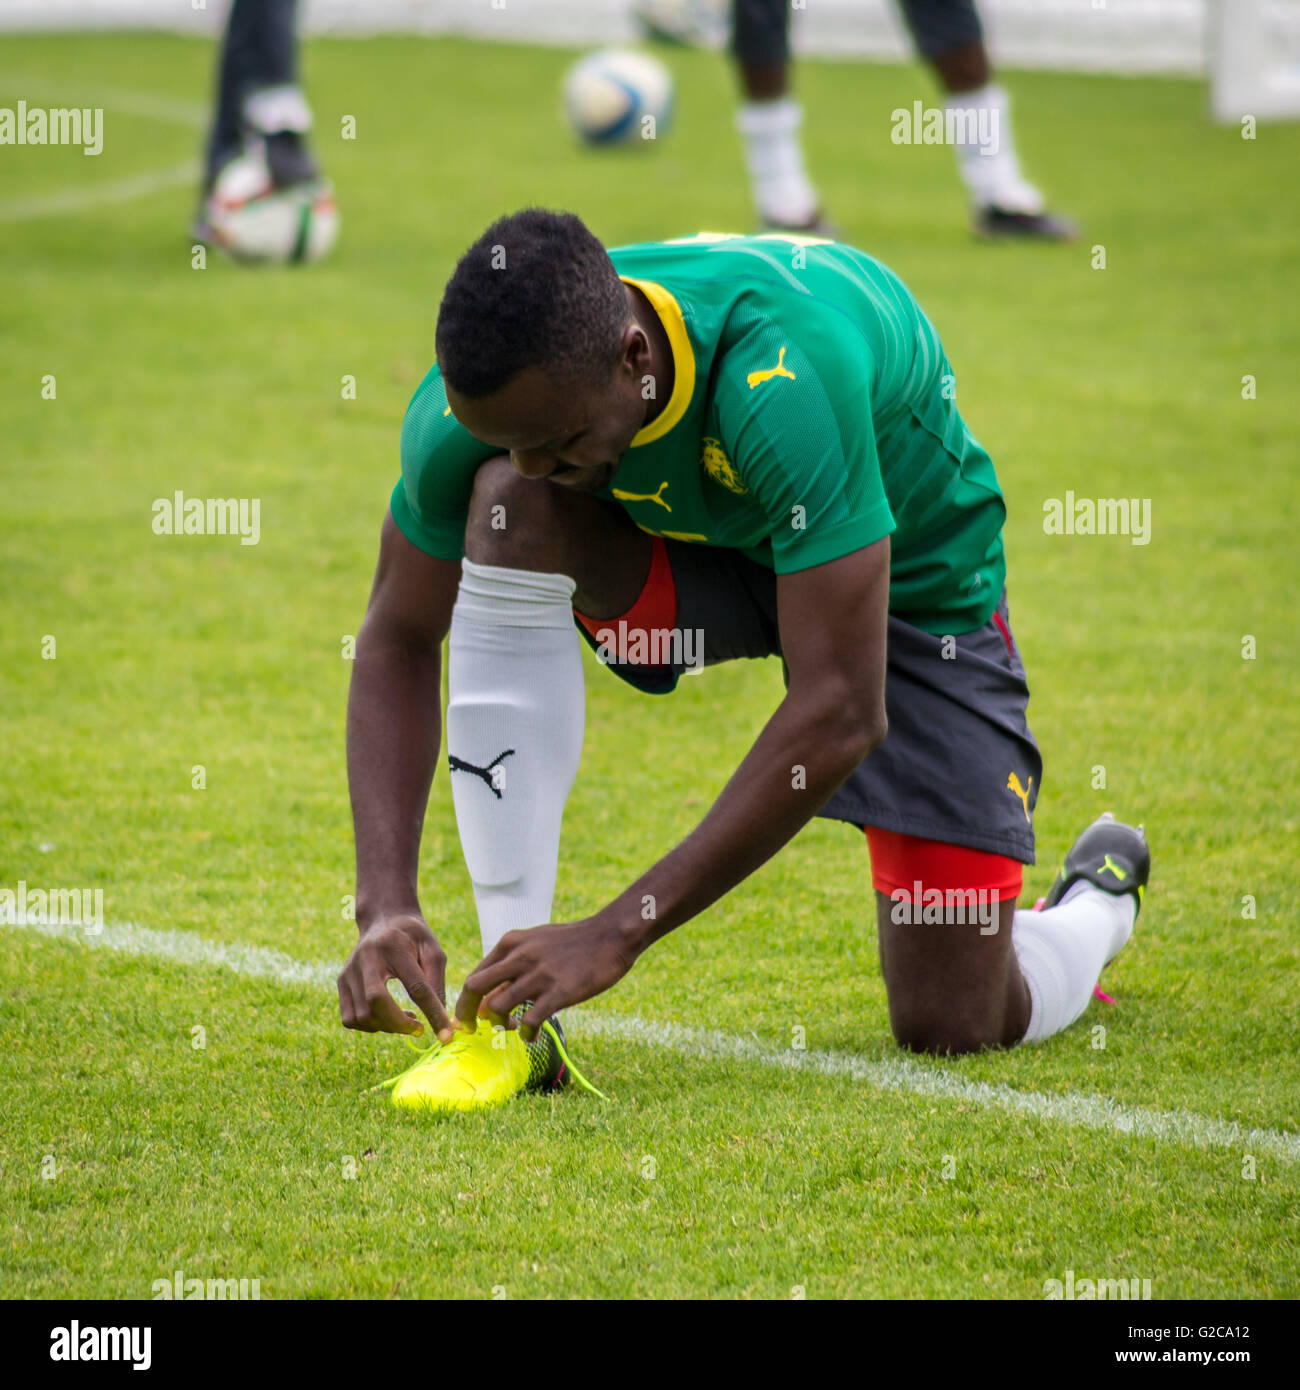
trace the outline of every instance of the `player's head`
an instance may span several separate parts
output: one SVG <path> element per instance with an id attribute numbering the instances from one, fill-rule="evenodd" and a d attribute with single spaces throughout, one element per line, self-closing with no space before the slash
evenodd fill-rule
<path id="1" fill-rule="evenodd" d="M 601 487 L 645 420 L 647 406 L 641 390 L 651 345 L 632 312 L 626 289 L 603 246 L 576 216 L 531 208 L 497 219 L 462 256 L 444 292 L 436 330 L 436 355 L 454 415 L 474 436 L 509 452 L 519 471 L 581 488 Z"/>

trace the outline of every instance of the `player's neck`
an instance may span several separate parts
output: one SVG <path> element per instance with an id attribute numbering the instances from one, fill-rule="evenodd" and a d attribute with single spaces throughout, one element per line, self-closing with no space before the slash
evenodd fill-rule
<path id="1" fill-rule="evenodd" d="M 652 378 L 654 385 L 653 394 L 646 401 L 647 408 L 642 424 L 647 425 L 660 414 L 671 397 L 675 381 L 675 367 L 668 336 L 658 315 L 645 295 L 634 286 L 626 285 L 630 306 L 637 322 L 645 332 L 650 345 L 651 359 L 647 375 Z"/>

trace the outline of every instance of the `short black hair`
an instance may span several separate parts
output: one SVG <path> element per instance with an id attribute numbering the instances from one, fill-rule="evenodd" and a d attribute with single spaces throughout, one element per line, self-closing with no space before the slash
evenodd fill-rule
<path id="1" fill-rule="evenodd" d="M 466 398 L 477 399 L 496 393 L 524 368 L 542 365 L 563 374 L 612 368 L 629 314 L 625 290 L 603 245 L 576 215 L 532 207 L 499 218 L 465 251 L 445 289 L 436 327 L 436 356 L 445 381 Z"/>

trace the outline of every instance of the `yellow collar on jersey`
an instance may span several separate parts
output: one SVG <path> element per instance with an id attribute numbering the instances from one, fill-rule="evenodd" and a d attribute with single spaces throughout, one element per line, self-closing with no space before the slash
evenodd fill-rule
<path id="1" fill-rule="evenodd" d="M 672 394 L 664 409 L 635 435 L 630 444 L 633 448 L 654 442 L 669 432 L 685 413 L 693 396 L 695 381 L 695 364 L 693 352 L 680 307 L 672 294 L 662 286 L 654 282 L 621 276 L 621 280 L 641 291 L 654 309 L 667 335 L 674 362 L 674 384 Z"/>

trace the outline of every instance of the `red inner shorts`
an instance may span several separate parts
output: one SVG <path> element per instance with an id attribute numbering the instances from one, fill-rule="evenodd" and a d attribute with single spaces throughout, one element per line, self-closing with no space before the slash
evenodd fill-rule
<path id="1" fill-rule="evenodd" d="M 1012 858 L 953 844 L 903 834 L 872 826 L 864 826 L 870 854 L 873 885 L 876 891 L 913 902 L 918 881 L 923 891 L 934 889 L 941 892 L 971 890 L 995 894 L 1000 903 L 1019 897 L 1023 884 L 1023 864 Z"/>
<path id="2" fill-rule="evenodd" d="M 672 630 L 677 624 L 677 595 L 675 583 L 664 539 L 656 536 L 652 538 L 652 549 L 650 569 L 640 595 L 626 612 L 614 618 L 596 620 L 574 609 L 575 617 L 597 642 L 601 641 L 599 633 L 611 630 L 617 634 L 616 640 L 608 646 L 619 661 L 625 660 L 627 643 L 635 631 Z"/>

